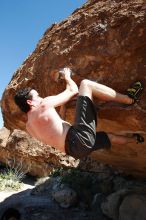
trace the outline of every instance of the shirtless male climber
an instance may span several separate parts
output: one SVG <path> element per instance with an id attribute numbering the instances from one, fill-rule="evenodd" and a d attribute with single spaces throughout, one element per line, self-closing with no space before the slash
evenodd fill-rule
<path id="1" fill-rule="evenodd" d="M 44 143 L 54 147 L 60 151 L 65 153 L 75 158 L 81 158 L 89 155 L 93 151 L 100 149 L 110 149 L 112 144 L 118 144 L 123 145 L 129 143 L 133 143 L 139 140 L 139 142 L 143 142 L 144 140 L 138 139 L 134 136 L 130 137 L 127 136 L 115 135 L 111 133 L 100 132 L 96 132 L 96 128 L 97 122 L 96 120 L 97 116 L 96 108 L 93 103 L 94 96 L 100 100 L 107 101 L 111 101 L 115 102 L 122 103 L 129 105 L 133 104 L 142 91 L 142 86 L 140 82 L 134 83 L 133 87 L 128 90 L 129 94 L 125 95 L 118 93 L 113 89 L 101 84 L 85 79 L 81 81 L 79 89 L 75 82 L 71 78 L 71 70 L 68 68 L 64 68 L 61 72 L 63 78 L 66 82 L 66 89 L 62 92 L 57 95 L 45 97 L 45 98 L 40 97 L 37 91 L 31 88 L 25 88 L 17 91 L 14 98 L 15 102 L 23 112 L 27 114 L 28 119 L 26 124 L 26 128 L 29 134 L 36 138 Z M 76 112 L 74 124 L 72 125 L 68 122 L 63 120 L 54 108 L 61 106 L 68 102 L 68 101 L 77 94 Z"/>

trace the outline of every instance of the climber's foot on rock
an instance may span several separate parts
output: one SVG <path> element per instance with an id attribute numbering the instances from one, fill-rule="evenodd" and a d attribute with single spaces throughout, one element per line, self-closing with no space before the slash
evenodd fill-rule
<path id="1" fill-rule="evenodd" d="M 141 135 L 137 133 L 134 133 L 133 136 L 136 140 L 137 144 L 145 142 L 144 141 L 144 137 Z"/>
<path id="2" fill-rule="evenodd" d="M 143 91 L 143 86 L 141 82 L 139 81 L 135 82 L 134 85 L 133 83 L 131 87 L 127 89 L 127 94 L 131 99 L 132 97 L 133 102 L 131 103 L 133 104 L 139 101 L 139 99 Z"/>

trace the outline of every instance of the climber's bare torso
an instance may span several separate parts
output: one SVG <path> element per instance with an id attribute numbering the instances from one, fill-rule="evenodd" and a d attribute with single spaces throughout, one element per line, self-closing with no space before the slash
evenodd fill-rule
<path id="1" fill-rule="evenodd" d="M 59 115 L 54 107 L 49 107 L 47 106 L 49 105 L 45 104 L 45 100 L 44 98 L 42 102 L 39 106 L 32 110 L 28 112 L 28 120 L 26 126 L 27 131 L 34 137 L 42 142 L 54 147 L 63 152 L 65 152 L 64 149 L 65 140 L 67 132 L 70 127 L 70 124 L 67 122 L 61 119 Z"/>
<path id="2" fill-rule="evenodd" d="M 49 96 L 44 98 L 40 97 L 37 91 L 32 89 L 30 93 L 31 97 L 32 95 L 32 100 L 27 100 L 27 102 L 30 106 L 30 109 L 28 113 L 27 112 L 28 120 L 26 126 L 27 131 L 34 137 L 42 142 L 54 147 L 63 152 L 65 152 L 64 148 L 66 135 L 71 125 L 60 117 L 56 110 L 56 107 L 61 106 L 68 102 L 73 97 L 78 94 L 78 88 L 76 84 L 71 78 L 71 70 L 68 68 L 64 68 L 63 77 L 66 82 L 66 88 L 63 92 L 58 94 L 59 95 Z"/>

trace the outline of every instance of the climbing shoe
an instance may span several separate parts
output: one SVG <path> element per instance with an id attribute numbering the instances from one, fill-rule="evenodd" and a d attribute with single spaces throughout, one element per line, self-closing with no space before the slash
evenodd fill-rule
<path id="1" fill-rule="evenodd" d="M 144 137 L 141 135 L 137 133 L 135 133 L 134 132 L 133 137 L 135 137 L 138 145 L 138 143 L 143 143 L 144 141 Z"/>
<path id="2" fill-rule="evenodd" d="M 143 88 L 142 83 L 139 81 L 138 81 L 134 83 L 131 87 L 127 89 L 127 95 L 131 98 L 133 99 L 133 103 L 140 101 L 139 100 L 140 95 L 142 94 Z"/>

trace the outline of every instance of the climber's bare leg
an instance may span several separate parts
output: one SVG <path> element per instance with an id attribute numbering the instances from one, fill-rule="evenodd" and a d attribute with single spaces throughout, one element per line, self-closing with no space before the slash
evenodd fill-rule
<path id="1" fill-rule="evenodd" d="M 122 145 L 130 143 L 137 143 L 137 141 L 135 137 L 133 136 L 134 137 L 129 137 L 122 135 L 116 135 L 112 133 L 107 133 L 108 136 L 110 140 L 112 146 L 112 144 L 115 145 L 113 144 Z"/>
<path id="2" fill-rule="evenodd" d="M 133 102 L 133 100 L 129 97 L 126 95 L 121 94 L 116 92 L 116 91 L 111 88 L 101 84 L 85 79 L 84 81 L 83 79 L 80 85 L 79 91 L 79 95 L 86 96 L 88 96 L 92 101 L 93 99 L 93 97 L 97 97 L 99 99 L 105 101 L 112 101 L 127 104 L 132 104 Z"/>

